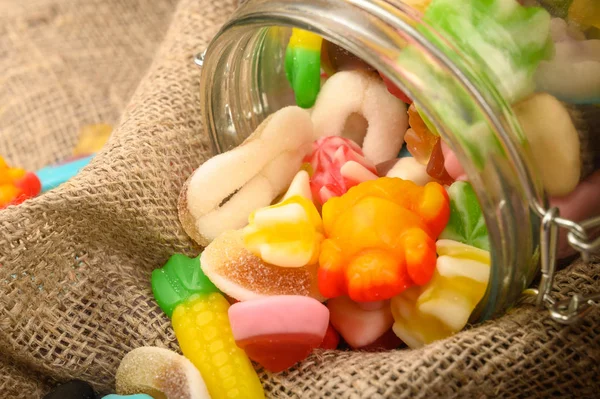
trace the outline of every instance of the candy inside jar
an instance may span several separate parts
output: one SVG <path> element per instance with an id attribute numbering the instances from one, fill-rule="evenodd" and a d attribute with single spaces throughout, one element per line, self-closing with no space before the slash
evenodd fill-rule
<path id="1" fill-rule="evenodd" d="M 342 1 L 311 1 L 297 8 L 249 0 L 232 18 L 237 22 L 225 26 L 205 55 L 202 76 L 202 111 L 218 155 L 200 166 L 185 184 L 179 200 L 180 219 L 187 234 L 205 248 L 199 258 L 155 272 L 152 285 L 160 306 L 173 320 L 181 347 L 204 375 L 213 363 L 231 384 L 220 388 L 216 376 L 205 377 L 210 394 L 237 397 L 234 381 L 259 391 L 249 359 L 274 372 L 286 370 L 318 348 L 346 347 L 363 350 L 389 350 L 407 346 L 414 349 L 451 336 L 470 324 L 502 315 L 531 283 L 540 266 L 539 218 L 531 199 L 543 201 L 546 195 L 568 214 L 575 206 L 581 218 L 600 213 L 589 184 L 598 180 L 598 106 L 600 91 L 593 73 L 600 64 L 596 49 L 598 21 L 581 11 L 582 1 L 546 8 L 534 1 L 497 0 L 484 2 L 461 0 L 406 1 L 394 9 L 372 9 Z M 588 84 L 565 85 L 563 81 L 577 70 Z M 240 364 L 239 371 L 228 371 L 231 364 Z M 221 348 L 235 348 L 221 356 Z"/>

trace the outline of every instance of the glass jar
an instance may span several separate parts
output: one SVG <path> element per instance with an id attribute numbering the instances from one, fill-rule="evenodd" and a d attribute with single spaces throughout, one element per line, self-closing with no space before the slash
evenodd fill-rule
<path id="1" fill-rule="evenodd" d="M 293 27 L 311 31 L 357 56 L 382 73 L 407 94 L 457 156 L 476 192 L 488 227 L 492 261 L 490 281 L 486 294 L 470 320 L 477 321 L 489 319 L 505 312 L 531 283 L 539 270 L 542 257 L 545 284 L 551 286 L 555 258 L 553 254 L 557 226 L 569 227 L 576 232 L 582 228 L 569 226 L 555 214 L 547 211 L 547 200 L 527 142 L 510 104 L 520 95 L 518 87 L 522 82 L 503 82 L 476 52 L 463 52 L 461 44 L 443 37 L 425 24 L 419 11 L 398 0 L 250 0 L 240 7 L 222 28 L 198 62 L 202 64 L 201 105 L 205 124 L 217 154 L 240 144 L 270 114 L 288 105 L 295 105 L 294 94 L 287 80 L 284 65 L 286 49 Z M 425 0 L 410 0 L 410 4 L 429 3 Z M 486 29 L 495 29 L 493 22 Z"/>

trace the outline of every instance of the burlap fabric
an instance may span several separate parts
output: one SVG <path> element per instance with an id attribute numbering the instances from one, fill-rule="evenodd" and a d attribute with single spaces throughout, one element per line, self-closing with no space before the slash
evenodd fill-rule
<path id="1" fill-rule="evenodd" d="M 59 188 L 22 205 L 0 212 L 0 398 L 37 398 L 57 382 L 78 378 L 92 382 L 99 391 L 110 392 L 114 386 L 114 373 L 122 357 L 131 349 L 148 344 L 178 350 L 170 323 L 153 302 L 149 282 L 150 271 L 162 265 L 174 251 L 194 255 L 200 250 L 186 236 L 177 219 L 177 199 L 181 185 L 195 168 L 210 156 L 208 139 L 202 127 L 199 112 L 199 70 L 192 63 L 192 55 L 206 47 L 207 42 L 235 8 L 235 1 L 181 0 L 160 49 L 154 54 L 154 45 L 160 38 L 174 1 L 160 0 L 57 0 L 17 2 L 3 0 L 0 18 L 0 81 L 0 153 L 12 161 L 33 168 L 68 154 L 81 125 L 121 119 L 109 144 L 81 174 Z M 471 329 L 420 350 L 371 354 L 352 352 L 317 353 L 291 371 L 277 375 L 260 372 L 268 397 L 287 398 L 479 397 L 596 396 L 600 385 L 600 312 L 594 309 L 582 323 L 568 327 L 559 326 L 530 304 L 522 304 L 505 317 Z M 561 298 L 574 289 L 585 293 L 600 291 L 598 266 L 576 263 L 560 273 L 557 280 Z M 128 96 L 153 56 L 152 64 L 129 102 Z"/>

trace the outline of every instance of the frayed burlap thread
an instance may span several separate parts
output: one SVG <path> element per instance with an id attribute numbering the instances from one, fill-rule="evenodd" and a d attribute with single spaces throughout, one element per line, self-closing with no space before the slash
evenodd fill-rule
<path id="1" fill-rule="evenodd" d="M 126 107 L 113 138 L 103 152 L 74 179 L 55 190 L 22 205 L 0 212 L 0 371 L 7 371 L 7 379 L 0 387 L 10 387 L 13 398 L 31 398 L 30 390 L 40 392 L 48 389 L 47 380 L 60 381 L 76 378 L 87 380 L 104 393 L 114 389 L 114 373 L 122 357 L 133 348 L 149 344 L 178 350 L 170 323 L 153 301 L 149 283 L 150 271 L 162 265 L 174 251 L 194 255 L 200 251 L 183 232 L 177 216 L 177 198 L 182 185 L 192 171 L 211 155 L 208 137 L 202 126 L 199 109 L 199 70 L 193 63 L 193 55 L 205 48 L 213 35 L 235 8 L 235 1 L 183 0 L 179 3 L 169 30 L 149 70 Z M 592 399 L 600 387 L 600 311 L 594 310 L 581 323 L 567 327 L 551 322 L 546 313 L 525 302 L 503 317 L 473 328 L 419 350 L 401 350 L 384 353 L 318 352 L 288 372 L 273 375 L 259 370 L 268 398 L 446 398 L 578 396 Z M 592 292 L 600 290 L 598 263 L 587 265 L 577 262 L 557 275 L 557 295 L 562 299 L 570 291 Z M 34 135 L 35 131 L 24 130 L 23 134 Z"/>

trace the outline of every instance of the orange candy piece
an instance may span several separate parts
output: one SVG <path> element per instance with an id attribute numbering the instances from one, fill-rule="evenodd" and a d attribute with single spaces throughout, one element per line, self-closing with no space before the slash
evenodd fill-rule
<path id="1" fill-rule="evenodd" d="M 17 205 L 29 198 L 34 197 L 40 193 L 41 189 L 41 184 L 38 178 L 35 174 L 28 172 L 21 168 L 9 167 L 1 156 L 0 159 L 0 210 L 10 205 Z"/>
<path id="2" fill-rule="evenodd" d="M 345 295 L 358 302 L 378 301 L 391 298 L 414 285 L 423 285 L 431 279 L 436 263 L 435 241 L 448 222 L 450 211 L 448 194 L 440 184 L 431 182 L 422 188 L 411 182 L 396 178 L 382 178 L 359 184 L 340 197 L 330 199 L 323 207 L 323 221 L 327 239 L 323 242 L 319 262 L 318 281 L 321 294 L 329 298 Z"/>
<path id="3" fill-rule="evenodd" d="M 408 108 L 410 130 L 409 128 L 404 137 L 408 150 L 415 159 L 422 164 L 427 165 L 435 145 L 439 141 L 439 137 L 433 134 L 428 128 L 413 104 Z"/>

